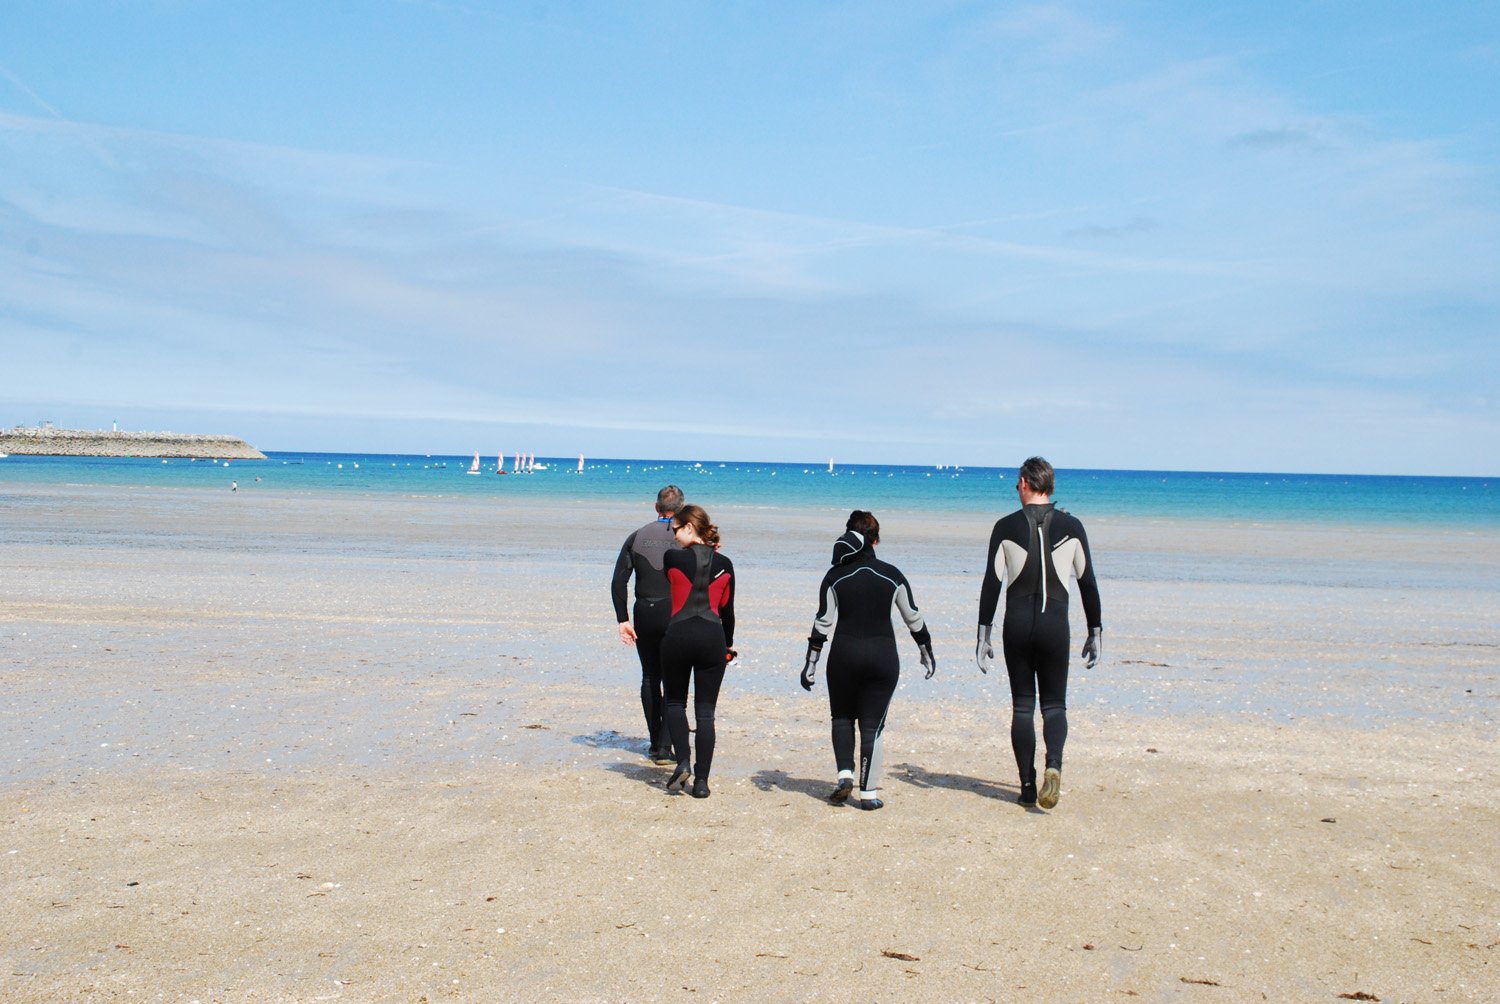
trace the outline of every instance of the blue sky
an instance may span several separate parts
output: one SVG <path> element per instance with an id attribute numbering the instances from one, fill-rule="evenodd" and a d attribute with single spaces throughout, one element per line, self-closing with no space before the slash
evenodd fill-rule
<path id="1" fill-rule="evenodd" d="M 387 0 L 340 4 L 174 0 L 8 0 L 0 9 L 0 423 L 233 433 L 265 449 L 812 460 L 1011 466 L 1034 452 L 1067 467 L 1500 475 L 1500 7 L 1493 3 L 565 3 Z"/>

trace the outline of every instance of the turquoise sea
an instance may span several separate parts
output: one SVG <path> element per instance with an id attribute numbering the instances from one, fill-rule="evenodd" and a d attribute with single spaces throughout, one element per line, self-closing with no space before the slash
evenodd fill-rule
<path id="1" fill-rule="evenodd" d="M 328 493 L 394 493 L 412 496 L 510 496 L 541 504 L 570 499 L 639 502 L 667 483 L 678 483 L 690 497 L 708 506 L 792 507 L 992 513 L 1013 507 L 1015 468 L 943 468 L 889 465 L 763 463 L 705 460 L 588 459 L 580 474 L 577 458 L 536 458 L 541 470 L 497 476 L 495 455 L 481 458 L 481 475 L 467 474 L 473 456 L 430 456 L 353 453 L 279 453 L 263 461 L 207 461 L 13 456 L 0 460 L 0 485 L 83 485 L 227 489 L 233 480 L 243 489 Z M 1059 469 L 1056 502 L 1089 517 L 1149 517 L 1390 525 L 1418 522 L 1463 529 L 1500 529 L 1500 477 L 1490 478 Z"/>

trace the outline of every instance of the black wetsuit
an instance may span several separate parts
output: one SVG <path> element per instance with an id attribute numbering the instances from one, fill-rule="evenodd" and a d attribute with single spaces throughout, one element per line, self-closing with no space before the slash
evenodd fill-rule
<path id="1" fill-rule="evenodd" d="M 896 567 L 878 559 L 865 536 L 849 530 L 834 545 L 832 565 L 820 584 L 819 605 L 809 642 L 819 652 L 837 620 L 837 631 L 828 658 L 826 674 L 832 722 L 832 739 L 837 767 L 842 778 L 854 775 L 854 728 L 858 721 L 860 738 L 859 783 L 861 799 L 875 799 L 881 760 L 881 739 L 889 703 L 899 680 L 899 661 L 891 616 L 893 603 L 919 646 L 930 646 L 930 635 L 905 577 Z"/>
<path id="2" fill-rule="evenodd" d="M 1069 580 L 1075 576 L 1089 630 L 1102 626 L 1100 599 L 1083 524 L 1075 517 L 1047 503 L 1027 505 L 995 522 L 980 597 L 979 624 L 992 625 L 1003 582 L 1006 602 L 1001 640 L 1013 698 L 1012 743 L 1022 783 L 1034 783 L 1036 738 L 1033 718 L 1039 693 L 1047 767 L 1060 769 L 1067 732 L 1066 697 L 1070 641 L 1068 616 Z"/>
<path id="3" fill-rule="evenodd" d="M 696 723 L 696 762 L 692 769 L 696 779 L 707 780 L 711 769 L 716 737 L 714 715 L 718 695 L 725 673 L 727 649 L 732 643 L 735 624 L 733 566 L 729 559 L 705 544 L 695 544 L 685 549 L 665 552 L 664 561 L 671 592 L 671 615 L 661 650 L 665 725 L 679 765 L 687 762 L 690 738 L 685 706 L 691 677 Z"/>
<path id="4" fill-rule="evenodd" d="M 624 623 L 632 619 L 627 612 L 627 583 L 633 573 L 636 578 L 633 617 L 637 651 L 642 669 L 640 697 L 647 726 L 651 753 L 666 748 L 669 742 L 663 727 L 661 667 L 661 647 L 670 615 L 670 591 L 663 562 L 665 552 L 678 549 L 671 527 L 671 517 L 662 517 L 631 533 L 622 546 L 613 574 L 611 592 L 618 623 Z"/>

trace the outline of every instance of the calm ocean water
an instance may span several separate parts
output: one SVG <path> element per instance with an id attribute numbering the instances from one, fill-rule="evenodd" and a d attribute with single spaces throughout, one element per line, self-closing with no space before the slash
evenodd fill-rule
<path id="1" fill-rule="evenodd" d="M 468 475 L 472 456 L 280 453 L 264 461 L 205 461 L 11 456 L 0 460 L 0 492 L 7 484 L 181 487 L 223 490 L 236 480 L 241 487 L 317 493 L 393 493 L 416 496 L 513 496 L 542 504 L 571 499 L 639 502 L 667 483 L 679 483 L 690 498 L 709 506 L 856 508 L 994 513 L 1014 507 L 1014 468 L 943 468 L 900 466 L 814 464 L 608 459 L 588 460 L 579 474 L 577 458 L 537 458 L 546 469 L 497 477 L 495 455 L 481 458 L 482 474 Z M 1086 515 L 1391 525 L 1416 521 L 1466 529 L 1500 529 L 1500 478 L 1419 477 L 1060 469 L 1056 499 L 1060 505 Z"/>

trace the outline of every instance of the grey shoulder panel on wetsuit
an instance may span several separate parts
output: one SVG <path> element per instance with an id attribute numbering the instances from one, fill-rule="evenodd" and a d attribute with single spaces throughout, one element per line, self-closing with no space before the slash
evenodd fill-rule
<path id="1" fill-rule="evenodd" d="M 1065 511 L 1057 511 L 1053 521 L 1050 540 L 1051 554 L 1051 565 L 1064 591 L 1068 591 L 1069 571 L 1076 581 L 1087 624 L 1091 630 L 1102 626 L 1101 604 L 1096 577 L 1083 524 L 1075 517 Z"/>
<path id="2" fill-rule="evenodd" d="M 979 620 L 980 625 L 993 623 L 1003 587 L 1015 582 L 1024 567 L 1031 535 L 1030 524 L 1023 510 L 1017 510 L 997 520 L 992 530 L 981 586 Z"/>
<path id="3" fill-rule="evenodd" d="M 919 638 L 926 633 L 925 619 L 917 607 L 908 580 L 892 565 L 891 569 L 898 578 L 898 583 L 894 597 L 895 604 L 910 632 Z"/>
<path id="4" fill-rule="evenodd" d="M 832 585 L 845 571 L 835 565 L 826 572 L 819 588 L 819 603 L 809 640 L 815 650 L 821 651 L 837 620 L 837 610 L 838 599 Z"/>
<path id="5" fill-rule="evenodd" d="M 678 547 L 671 529 L 670 521 L 654 520 L 629 535 L 623 545 L 616 563 L 611 585 L 612 598 L 618 621 L 628 621 L 627 583 L 633 573 L 635 577 L 635 593 L 637 601 L 654 602 L 670 598 L 670 589 L 665 574 L 664 553 Z"/>

